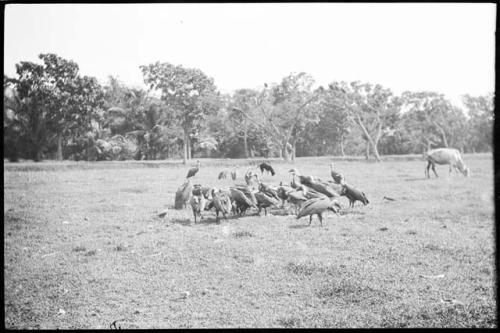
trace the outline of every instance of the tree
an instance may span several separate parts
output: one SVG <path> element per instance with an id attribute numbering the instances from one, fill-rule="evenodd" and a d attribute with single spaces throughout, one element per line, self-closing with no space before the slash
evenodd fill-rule
<path id="1" fill-rule="evenodd" d="M 48 117 L 48 125 L 53 132 L 57 134 L 57 160 L 63 160 L 63 137 L 76 136 L 84 132 L 88 131 L 91 125 L 92 113 L 102 106 L 104 101 L 102 89 L 95 78 L 84 76 L 82 77 L 78 75 L 79 68 L 77 64 L 71 60 L 67 60 L 54 54 L 42 54 L 38 57 L 44 62 L 44 71 L 50 86 L 50 93 L 47 101 L 49 110 Z"/>
<path id="2" fill-rule="evenodd" d="M 323 91 L 318 104 L 319 110 L 319 122 L 316 124 L 310 124 L 306 133 L 314 144 L 312 144 L 320 150 L 315 153 L 319 155 L 329 154 L 333 154 L 338 147 L 341 156 L 345 156 L 345 142 L 346 136 L 350 133 L 350 129 L 352 122 L 352 118 L 345 108 L 337 107 L 336 104 L 336 97 L 332 90 L 328 89 Z"/>
<path id="3" fill-rule="evenodd" d="M 464 133 L 467 133 L 467 120 L 462 110 L 452 105 L 450 101 L 445 98 L 443 94 L 425 91 L 423 92 L 404 92 L 402 96 L 407 114 L 405 118 L 408 129 L 419 144 L 424 146 L 427 151 L 433 146 L 449 147 L 453 146 L 462 150 L 466 142 Z"/>
<path id="4" fill-rule="evenodd" d="M 329 86 L 330 93 L 337 97 L 331 100 L 332 105 L 344 110 L 352 117 L 354 123 L 358 125 L 362 132 L 363 137 L 366 141 L 366 154 L 367 158 L 371 148 L 371 150 L 377 162 L 381 160 L 378 150 L 378 146 L 380 139 L 392 122 L 391 119 L 398 116 L 402 102 L 400 98 L 394 95 L 390 89 L 384 88 L 380 84 L 373 85 L 369 83 L 361 83 L 357 81 L 351 83 L 341 82 L 332 82 Z"/>
<path id="5" fill-rule="evenodd" d="M 270 87 L 266 84 L 264 89 L 256 96 L 251 99 L 251 103 L 252 107 L 246 108 L 244 103 L 234 109 L 239 111 L 243 115 L 255 126 L 267 135 L 268 139 L 278 147 L 280 156 L 287 161 L 295 158 L 296 143 L 307 123 L 319 121 L 316 111 L 317 109 L 310 106 L 318 99 L 319 90 L 313 93 L 311 90 L 314 81 L 309 74 L 302 72 L 297 74 L 293 73 L 282 79 L 281 83 Z"/>
<path id="6" fill-rule="evenodd" d="M 240 89 L 235 91 L 232 97 L 230 111 L 230 120 L 234 126 L 237 132 L 237 135 L 243 139 L 243 150 L 245 159 L 249 157 L 248 137 L 248 133 L 252 124 L 248 117 L 255 109 L 258 95 L 258 91 L 251 89 Z"/>
<path id="7" fill-rule="evenodd" d="M 147 66 L 140 66 L 144 77 L 144 81 L 152 89 L 157 89 L 161 90 L 161 99 L 167 106 L 173 110 L 175 119 L 184 132 L 183 144 L 184 146 L 183 163 L 186 164 L 187 159 L 191 158 L 191 145 L 190 141 L 192 133 L 197 131 L 207 115 L 215 112 L 219 106 L 218 94 L 213 79 L 204 74 L 201 70 L 172 65 L 173 64 L 156 62 Z"/>
<path id="8" fill-rule="evenodd" d="M 49 135 L 47 127 L 48 104 L 47 102 L 51 92 L 47 78 L 45 74 L 43 66 L 30 62 L 21 62 L 16 65 L 16 70 L 17 78 L 11 78 L 7 79 L 7 83 L 12 83 L 15 88 L 15 99 L 16 106 L 11 105 L 15 115 L 12 119 L 13 125 L 18 127 L 25 138 L 28 146 L 27 149 L 31 158 L 36 161 L 40 161 L 44 150 L 49 142 Z"/>
<path id="9" fill-rule="evenodd" d="M 28 137 L 32 152 L 33 159 L 37 161 L 41 160 L 43 151 L 52 140 L 57 137 L 57 159 L 62 159 L 63 136 L 78 135 L 78 132 L 85 132 L 90 126 L 92 114 L 102 103 L 102 89 L 94 78 L 78 76 L 78 65 L 72 61 L 66 60 L 54 54 L 40 54 L 39 58 L 43 60 L 43 65 L 27 62 L 20 62 L 16 67 L 17 78 L 9 79 L 15 86 L 19 100 L 23 107 L 18 109 L 18 122 Z"/>
<path id="10" fill-rule="evenodd" d="M 488 94 L 489 95 L 475 97 L 470 95 L 463 95 L 463 102 L 467 109 L 470 118 L 469 123 L 470 123 L 469 130 L 467 137 L 468 144 L 473 152 L 480 151 L 491 151 L 492 147 L 493 137 L 494 104 L 494 97 L 492 93 Z"/>

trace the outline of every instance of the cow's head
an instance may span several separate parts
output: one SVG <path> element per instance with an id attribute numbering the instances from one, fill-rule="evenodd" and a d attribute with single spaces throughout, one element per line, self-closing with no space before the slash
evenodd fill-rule
<path id="1" fill-rule="evenodd" d="M 466 166 L 464 166 L 462 172 L 463 173 L 465 177 L 470 177 L 471 175 L 470 169 Z"/>

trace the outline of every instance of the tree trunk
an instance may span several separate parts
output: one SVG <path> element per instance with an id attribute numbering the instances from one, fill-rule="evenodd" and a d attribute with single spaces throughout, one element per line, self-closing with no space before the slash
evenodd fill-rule
<path id="1" fill-rule="evenodd" d="M 42 148 L 39 146 L 35 146 L 34 148 L 33 155 L 33 159 L 35 162 L 39 162 L 42 161 Z"/>
<path id="2" fill-rule="evenodd" d="M 376 161 L 380 161 L 380 156 L 378 150 L 378 140 L 375 142 L 371 142 L 372 146 L 372 150 L 375 157 Z"/>
<path id="3" fill-rule="evenodd" d="M 287 145 L 288 145 L 288 142 L 285 141 L 282 146 L 282 157 L 286 162 L 290 161 L 290 156 Z"/>
<path id="4" fill-rule="evenodd" d="M 378 153 L 376 142 L 373 139 L 369 134 L 367 129 L 366 128 L 363 124 L 358 114 L 357 118 L 357 122 L 358 124 L 361 128 L 366 138 L 367 142 L 367 144 L 371 145 L 371 146 L 373 150 L 374 156 L 377 162 L 381 161 L 380 160 L 380 157 Z M 379 124 L 379 134 L 377 134 L 377 142 L 379 138 L 381 129 Z M 367 147 L 367 154 L 369 154 L 369 147 Z"/>
<path id="5" fill-rule="evenodd" d="M 187 164 L 188 154 L 188 134 L 186 130 L 184 130 L 184 134 L 183 151 L 183 164 Z"/>
<path id="6" fill-rule="evenodd" d="M 247 121 L 248 121 L 245 117 L 244 122 L 244 154 L 245 158 L 248 158 L 248 150 L 247 133 Z"/>
<path id="7" fill-rule="evenodd" d="M 63 138 L 62 134 L 58 134 L 57 139 L 57 151 L 56 158 L 58 161 L 62 161 L 63 160 L 62 145 Z"/>
<path id="8" fill-rule="evenodd" d="M 341 135 L 340 140 L 340 144 L 341 156 L 344 157 L 345 157 L 344 144 L 344 137 L 345 136 Z"/>
<path id="9" fill-rule="evenodd" d="M 292 163 L 293 162 L 295 161 L 296 153 L 296 143 L 294 140 L 292 143 L 291 159 Z"/>
<path id="10" fill-rule="evenodd" d="M 368 140 L 366 142 L 365 152 L 365 156 L 366 160 L 369 160 L 369 152 L 370 144 Z"/>
<path id="11" fill-rule="evenodd" d="M 191 142 L 189 134 L 187 136 L 187 147 L 188 151 L 187 156 L 188 160 L 192 158 L 191 151 L 192 151 L 191 146 Z"/>

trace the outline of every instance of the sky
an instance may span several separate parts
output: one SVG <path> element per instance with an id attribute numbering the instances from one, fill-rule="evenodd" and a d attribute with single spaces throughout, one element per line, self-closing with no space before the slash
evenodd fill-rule
<path id="1" fill-rule="evenodd" d="M 214 80 L 221 92 L 230 92 L 242 88 L 260 88 L 265 83 L 279 82 L 290 73 L 304 71 L 312 75 L 318 85 L 325 85 L 333 81 L 360 81 L 380 84 L 398 94 L 404 91 L 433 91 L 445 94 L 454 104 L 459 103 L 462 94 L 483 95 L 494 91 L 495 73 L 495 40 L 496 4 L 448 3 L 353 4 L 343 3 L 301 3 L 261 4 L 226 3 L 220 4 L 10 4 L 5 6 L 4 74 L 15 76 L 15 64 L 21 61 L 41 62 L 38 58 L 39 53 L 52 53 L 77 62 L 81 74 L 95 77 L 104 85 L 109 75 L 116 76 L 127 85 L 145 87 L 139 66 L 158 61 L 200 69 Z"/>

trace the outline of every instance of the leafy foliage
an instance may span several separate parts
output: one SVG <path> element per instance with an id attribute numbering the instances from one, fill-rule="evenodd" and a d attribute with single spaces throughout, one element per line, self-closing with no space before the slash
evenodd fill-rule
<path id="1" fill-rule="evenodd" d="M 425 91 L 405 92 L 399 96 L 378 84 L 337 81 L 330 82 L 327 89 L 316 87 L 313 77 L 306 72 L 290 73 L 278 83 L 265 84 L 259 89 L 238 89 L 232 93 L 220 94 L 212 78 L 199 69 L 158 62 L 140 67 L 149 90 L 127 86 L 111 75 L 103 88 L 95 78 L 80 75 L 77 63 L 52 54 L 40 54 L 41 63 L 22 61 L 16 65 L 16 77 L 10 78 L 4 75 L 4 156 L 16 161 L 20 158 L 31 158 L 37 161 L 47 157 L 94 160 L 129 159 L 154 159 L 184 156 L 184 162 L 195 154 L 201 157 L 263 157 L 278 156 L 292 160 L 295 156 L 346 155 L 371 154 L 378 161 L 381 154 L 399 154 L 418 153 L 434 147 L 449 146 L 468 152 L 492 151 L 494 94 L 483 96 L 463 95 L 464 110 L 453 105 L 442 93 Z"/>

